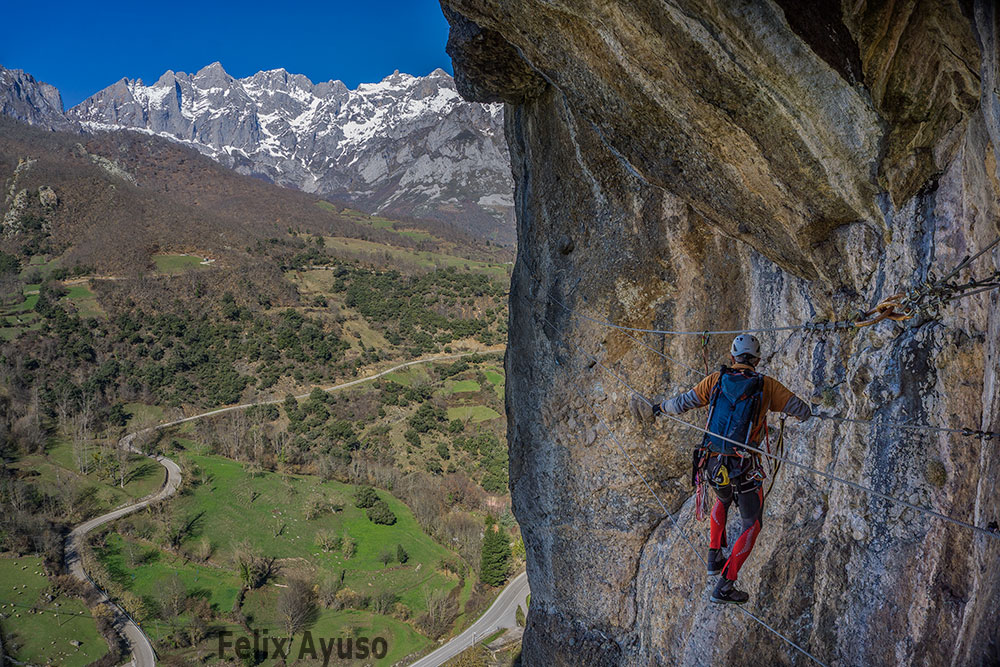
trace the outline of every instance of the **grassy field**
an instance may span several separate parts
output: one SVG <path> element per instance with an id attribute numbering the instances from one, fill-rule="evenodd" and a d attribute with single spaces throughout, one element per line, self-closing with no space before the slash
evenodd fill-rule
<path id="1" fill-rule="evenodd" d="M 23 292 L 23 299 L 19 302 L 0 309 L 0 339 L 11 340 L 27 330 L 36 330 L 42 327 L 43 322 L 34 311 L 39 298 L 39 284 L 25 285 Z"/>
<path id="2" fill-rule="evenodd" d="M 429 646 L 432 642 L 414 630 L 409 624 L 391 617 L 355 610 L 335 611 L 324 608 L 307 627 L 318 649 L 319 639 L 364 637 L 372 640 L 378 637 L 386 640 L 388 651 L 385 657 L 379 660 L 369 658 L 368 662 L 337 662 L 336 649 L 330 664 L 358 664 L 391 665 L 413 652 Z M 266 628 L 269 636 L 287 637 L 275 613 L 279 589 L 271 586 L 248 594 L 243 609 L 254 618 L 254 627 Z M 293 635 L 293 656 L 297 657 L 303 634 Z M 304 660 L 300 664 L 322 664 L 322 658 L 316 661 Z M 261 663 L 267 665 L 276 664 L 272 659 Z"/>
<path id="3" fill-rule="evenodd" d="M 111 575 L 134 594 L 155 601 L 163 582 L 176 574 L 190 593 L 204 598 L 220 613 L 231 611 L 240 583 L 230 562 L 234 543 L 247 539 L 264 554 L 278 558 L 281 566 L 277 580 L 247 596 L 243 611 L 254 619 L 252 625 L 278 632 L 279 624 L 274 612 L 282 578 L 304 574 L 315 581 L 343 575 L 343 586 L 368 597 L 391 591 L 414 619 L 426 610 L 425 596 L 431 591 L 448 592 L 458 584 L 458 577 L 437 570 L 442 559 L 455 559 L 455 555 L 423 533 L 408 507 L 383 490 L 378 492 L 398 518 L 395 524 L 389 526 L 372 523 L 363 510 L 354 506 L 355 485 L 324 481 L 312 475 L 248 474 L 241 464 L 218 456 L 194 453 L 199 448 L 194 442 L 178 438 L 187 449 L 189 462 L 201 470 L 193 478 L 207 482 L 194 484 L 189 492 L 173 500 L 177 516 L 193 522 L 193 528 L 181 547 L 194 548 L 207 538 L 214 550 L 207 564 L 189 563 L 150 544 L 112 534 L 98 556 Z M 321 609 L 309 628 L 316 637 L 383 636 L 390 642 L 389 656 L 376 664 L 388 664 L 431 643 L 403 621 L 365 611 Z M 325 530 L 356 542 L 356 552 L 348 558 L 342 550 L 325 552 L 314 543 L 318 530 Z M 304 508 L 313 497 L 341 507 L 306 520 Z M 154 638 L 167 636 L 173 628 L 167 622 L 151 620 L 144 625 Z M 410 557 L 405 564 L 395 562 L 396 545 L 402 545 Z M 384 565 L 379 556 L 387 550 L 393 554 L 393 561 Z M 183 614 L 174 623 L 184 622 Z"/>
<path id="4" fill-rule="evenodd" d="M 86 665 L 107 653 L 107 644 L 97 631 L 95 622 L 81 600 L 60 596 L 48 602 L 42 595 L 48 586 L 40 557 L 21 557 L 0 559 L 0 622 L 6 643 L 5 648 L 14 659 L 30 664 L 55 664 L 73 667 Z M 71 639 L 82 643 L 78 648 L 70 644 Z"/>
<path id="5" fill-rule="evenodd" d="M 82 518 L 96 515 L 114 508 L 130 500 L 147 496 L 161 487 L 165 478 L 165 471 L 160 465 L 146 457 L 135 455 L 130 457 L 130 475 L 124 489 L 107 479 L 102 479 L 95 473 L 81 474 L 75 460 L 71 444 L 64 439 L 56 438 L 51 441 L 44 454 L 39 454 L 23 456 L 10 466 L 13 470 L 30 470 L 39 473 L 33 478 L 42 490 L 57 496 L 64 492 L 73 493 L 72 502 L 74 507 L 80 514 L 73 518 Z"/>
<path id="6" fill-rule="evenodd" d="M 502 415 L 487 406 L 481 405 L 470 405 L 466 406 L 449 407 L 447 410 L 447 416 L 449 420 L 457 419 L 463 421 L 469 420 L 473 423 L 478 423 L 498 418 Z"/>
<path id="7" fill-rule="evenodd" d="M 80 317 L 104 317 L 105 313 L 98 303 L 96 295 L 90 289 L 87 283 L 71 285 L 65 299 L 73 304 Z"/>
<path id="8" fill-rule="evenodd" d="M 203 258 L 197 256 L 185 254 L 160 254 L 152 256 L 158 272 L 171 274 L 180 273 L 202 267 Z"/>
<path id="9" fill-rule="evenodd" d="M 352 335 L 359 340 L 368 348 L 381 350 L 389 348 L 389 344 L 382 334 L 372 329 L 365 319 L 359 315 L 355 318 L 347 320 L 342 325 L 346 334 Z"/>
<path id="10" fill-rule="evenodd" d="M 163 407 L 134 402 L 125 404 L 124 410 L 132 416 L 131 426 L 138 423 L 149 423 L 162 421 L 164 416 Z"/>
<path id="11" fill-rule="evenodd" d="M 444 391 L 449 394 L 453 394 L 473 392 L 478 392 L 481 388 L 480 384 L 474 380 L 470 379 L 467 379 L 448 383 Z"/>
<path id="12" fill-rule="evenodd" d="M 37 270 L 42 277 L 48 277 L 60 266 L 60 262 L 59 258 L 46 259 L 47 256 L 41 255 L 33 255 L 27 266 L 24 266 L 21 271 L 22 277 L 25 277 Z"/>
<path id="13" fill-rule="evenodd" d="M 113 534 L 108 537 L 107 547 L 99 552 L 100 561 L 116 581 L 137 595 L 155 604 L 165 583 L 175 575 L 182 581 L 189 594 L 206 599 L 215 610 L 223 614 L 231 611 L 241 585 L 238 577 L 229 569 L 196 564 L 179 557 L 160 550 L 154 546 Z M 163 637 L 171 631 L 170 623 L 153 619 L 144 623 L 144 628 L 154 640 Z M 187 619 L 187 615 L 183 614 L 172 623 L 183 624 Z M 129 561 L 129 550 L 137 556 L 134 565 Z"/>
<path id="14" fill-rule="evenodd" d="M 508 276 L 508 267 L 502 264 L 477 261 L 440 253 L 399 248 L 364 240 L 335 237 L 324 237 L 326 247 L 361 258 L 370 257 L 378 257 L 426 269 L 453 267 L 459 269 L 482 273 L 499 280 L 506 280 Z"/>
<path id="15" fill-rule="evenodd" d="M 397 222 L 375 215 L 371 215 L 348 208 L 342 209 L 326 201 L 319 201 L 315 204 L 322 209 L 336 213 L 362 226 L 387 230 L 399 235 L 417 240 L 432 240 L 437 238 L 427 232 L 413 229 L 397 229 Z"/>
<path id="16" fill-rule="evenodd" d="M 412 386 L 417 383 L 430 381 L 430 376 L 424 365 L 414 365 L 386 375 L 385 379 L 407 387 Z"/>
<path id="17" fill-rule="evenodd" d="M 327 569 L 347 569 L 345 583 L 369 588 L 391 586 L 401 589 L 422 579 L 439 560 L 453 555 L 436 543 L 420 529 L 408 508 L 385 491 L 379 493 L 397 516 L 397 522 L 390 526 L 373 524 L 353 502 L 356 487 L 336 482 L 324 482 L 314 476 L 265 473 L 251 477 L 239 463 L 216 456 L 192 454 L 191 461 L 206 472 L 211 482 L 196 486 L 191 492 L 175 501 L 179 514 L 189 516 L 204 514 L 210 521 L 200 522 L 193 538 L 208 537 L 217 548 L 215 558 L 225 562 L 234 541 L 247 539 L 266 553 L 282 558 L 303 558 Z M 342 553 L 325 553 L 314 543 L 316 533 L 320 528 L 348 535 L 357 542 L 357 553 L 347 560 Z M 402 544 L 411 557 L 405 567 L 387 570 L 378 559 L 382 549 Z M 343 506 L 342 511 L 323 514 L 316 519 L 306 520 L 303 506 L 312 496 Z M 445 587 L 450 581 L 442 575 L 433 584 Z M 414 570 L 422 563 L 422 575 Z"/>
<path id="18" fill-rule="evenodd" d="M 498 396 L 501 400 L 504 399 L 505 385 L 505 377 L 502 372 L 491 369 L 486 369 L 484 374 L 488 382 L 493 385 Z"/>
<path id="19" fill-rule="evenodd" d="M 26 284 L 23 289 L 23 299 L 19 302 L 0 309 L 0 339 L 11 340 L 27 330 L 39 330 L 44 323 L 35 311 L 39 298 L 40 284 Z M 75 310 L 80 317 L 104 317 L 105 313 L 98 303 L 97 297 L 89 288 L 87 282 L 68 285 L 66 296 L 61 299 L 62 304 L 69 304 L 71 311 Z M 54 268 L 54 264 L 50 262 L 43 265 L 30 265 L 25 271 L 36 269 L 42 266 L 48 267 L 48 273 Z"/>

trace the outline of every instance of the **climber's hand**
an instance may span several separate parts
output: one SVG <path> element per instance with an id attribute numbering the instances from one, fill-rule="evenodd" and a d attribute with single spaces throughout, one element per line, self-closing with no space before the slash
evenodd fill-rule
<path id="1" fill-rule="evenodd" d="M 629 410 L 633 418 L 638 422 L 642 424 L 648 424 L 653 422 L 655 418 L 653 402 L 638 394 L 633 394 L 629 402 Z"/>

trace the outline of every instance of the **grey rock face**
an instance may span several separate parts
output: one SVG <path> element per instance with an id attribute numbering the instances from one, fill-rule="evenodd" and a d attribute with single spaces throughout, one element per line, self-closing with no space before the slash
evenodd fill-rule
<path id="1" fill-rule="evenodd" d="M 313 84 L 308 78 L 277 69 L 236 80 L 216 62 L 192 74 L 168 71 L 154 85 L 123 79 L 71 109 L 67 114 L 91 129 L 133 128 L 185 142 L 242 173 L 263 177 L 283 185 L 351 202 L 366 211 L 455 222 L 480 236 L 506 242 L 513 238 L 513 199 L 508 157 L 502 135 L 502 106 L 465 102 L 457 93 L 453 79 L 441 69 L 421 78 L 397 72 L 376 84 L 363 84 L 351 91 L 340 80 Z"/>
<path id="2" fill-rule="evenodd" d="M 6 69 L 0 65 L 0 115 L 9 116 L 30 124 L 54 130 L 71 131 L 79 131 L 79 124 L 65 117 L 60 93 L 54 86 L 37 80 L 31 75 L 19 69 Z"/>
<path id="3" fill-rule="evenodd" d="M 527 665 L 689 665 L 812 664 L 808 658 L 746 615 L 708 602 L 714 581 L 705 576 L 708 527 L 695 520 L 689 479 L 692 449 L 701 435 L 668 420 L 640 428 L 627 415 L 628 384 L 647 394 L 681 392 L 703 376 L 699 337 L 635 334 L 639 340 L 568 313 L 562 306 L 630 328 L 693 331 L 795 325 L 818 319 L 839 320 L 935 273 L 939 276 L 1000 234 L 998 51 L 1000 17 L 993 2 L 909 4 L 777 2 L 541 0 L 443 0 L 454 26 L 453 57 L 475 99 L 508 99 L 505 121 L 516 188 L 518 255 L 511 287 L 506 393 L 513 506 L 524 536 L 532 596 L 521 658 Z M 785 464 L 767 501 L 762 531 L 739 579 L 753 613 L 829 665 L 976 665 L 997 663 L 1000 588 L 999 541 Z M 1000 312 L 994 292 L 951 303 L 938 317 L 836 332 L 784 331 L 761 335 L 766 349 L 763 368 L 826 413 L 861 419 L 1000 431 Z M 984 528 L 1000 520 L 995 498 L 1000 452 L 994 443 L 956 435 L 814 420 L 788 427 L 787 458 Z M 727 362 L 729 336 L 710 339 L 706 365 Z M 968 276 L 989 274 L 1000 266 L 1000 249 L 993 249 Z M 548 82 L 540 92 L 523 83 L 526 68 Z M 677 521 L 667 519 L 644 479 Z M 701 412 L 684 416 L 689 424 L 705 423 Z M 730 545 L 738 523 L 730 510 Z M 658 350 L 696 370 L 656 355 Z"/>

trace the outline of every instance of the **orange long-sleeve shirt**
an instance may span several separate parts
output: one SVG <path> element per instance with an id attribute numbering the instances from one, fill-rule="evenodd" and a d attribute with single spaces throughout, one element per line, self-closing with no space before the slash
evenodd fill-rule
<path id="1" fill-rule="evenodd" d="M 761 374 L 763 378 L 762 397 L 758 413 L 754 420 L 754 429 L 751 440 L 757 443 L 768 412 L 783 412 L 806 420 L 811 414 L 811 408 L 780 382 L 774 378 Z M 712 392 L 719 380 L 720 372 L 716 371 L 705 377 L 692 390 L 673 399 L 663 402 L 662 406 L 665 412 L 677 413 L 709 404 Z M 751 365 L 737 363 L 733 365 L 733 369 L 754 370 Z"/>

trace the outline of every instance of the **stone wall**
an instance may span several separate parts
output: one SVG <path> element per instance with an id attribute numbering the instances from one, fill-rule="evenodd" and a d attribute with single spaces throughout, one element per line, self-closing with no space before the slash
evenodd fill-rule
<path id="1" fill-rule="evenodd" d="M 689 482 L 690 452 L 699 434 L 669 422 L 642 429 L 628 421 L 625 386 L 586 358 L 590 354 L 646 394 L 677 392 L 701 375 L 660 357 L 621 333 L 569 314 L 557 300 L 581 313 L 633 327 L 691 330 L 792 325 L 816 319 L 843 319 L 901 288 L 943 272 L 1000 234 L 996 148 L 1000 135 L 997 72 L 997 14 L 988 1 L 847 3 L 839 10 L 803 2 L 528 0 L 443 0 L 460 90 L 473 100 L 506 100 L 506 130 L 516 185 L 519 254 L 511 288 L 507 399 L 514 509 L 525 536 L 532 601 L 524 643 L 525 664 L 805 664 L 809 660 L 740 612 L 708 603 L 712 582 L 683 534 L 673 527 L 597 420 L 604 419 L 699 550 L 707 549 L 707 524 L 695 522 Z M 829 664 L 989 664 L 997 661 L 1000 542 L 785 465 L 766 508 L 763 531 L 739 581 L 752 596 L 749 609 Z M 995 291 L 948 306 L 939 317 L 836 333 L 780 332 L 764 336 L 764 369 L 821 410 L 850 417 L 1000 430 L 1000 318 Z M 1000 445 L 959 436 L 812 422 L 789 425 L 789 456 L 794 460 L 981 526 L 999 520 Z M 698 337 L 642 335 L 642 342 L 697 369 L 705 368 Z M 729 337 L 714 337 L 706 349 L 711 367 L 726 361 Z M 978 260 L 980 274 L 1000 267 L 1000 251 Z"/>

